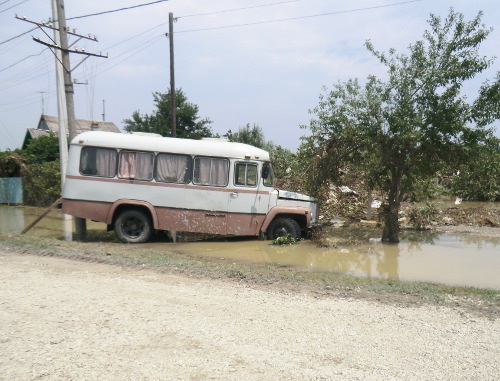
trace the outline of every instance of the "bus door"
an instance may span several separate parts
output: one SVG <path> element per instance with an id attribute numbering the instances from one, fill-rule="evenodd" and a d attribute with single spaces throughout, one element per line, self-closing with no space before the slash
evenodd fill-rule
<path id="1" fill-rule="evenodd" d="M 215 234 L 227 234 L 227 193 L 227 188 L 229 181 L 229 160 L 224 158 L 208 157 L 195 157 L 194 162 L 194 171 L 193 184 L 199 186 L 194 197 L 192 198 L 190 207 L 200 212 L 194 214 L 196 221 L 191 221 L 199 226 L 196 231 Z"/>
<path id="2" fill-rule="evenodd" d="M 229 193 L 227 223 L 227 235 L 258 235 L 261 226 L 267 214 L 269 202 L 269 190 L 261 184 L 257 162 L 244 161 L 234 163 L 233 187 Z"/>

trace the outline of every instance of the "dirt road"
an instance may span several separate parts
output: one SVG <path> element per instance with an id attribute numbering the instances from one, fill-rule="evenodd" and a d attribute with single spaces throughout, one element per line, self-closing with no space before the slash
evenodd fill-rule
<path id="1" fill-rule="evenodd" d="M 498 380 L 500 372 L 500 321 L 478 317 L 459 310 L 432 306 L 409 308 L 358 300 L 334 298 L 323 299 L 310 296 L 258 290 L 242 285 L 214 280 L 200 280 L 104 265 L 55 258 L 21 255 L 0 251 L 0 380 L 457 380 Z"/>

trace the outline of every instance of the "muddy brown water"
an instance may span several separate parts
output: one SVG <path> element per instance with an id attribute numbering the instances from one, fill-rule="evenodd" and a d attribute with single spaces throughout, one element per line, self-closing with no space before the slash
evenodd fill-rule
<path id="1" fill-rule="evenodd" d="M 282 246 L 270 245 L 270 241 L 260 241 L 252 238 L 244 239 L 211 240 L 183 242 L 183 233 L 178 233 L 181 242 L 174 243 L 163 240 L 145 244 L 149 248 L 160 250 L 170 249 L 177 252 L 195 254 L 232 260 L 259 263 L 275 263 L 307 269 L 311 271 L 323 271 L 369 278 L 378 278 L 408 281 L 422 281 L 453 285 L 495 289 L 500 291 L 500 238 L 444 234 L 414 234 L 404 237 L 399 245 L 382 244 L 375 233 L 351 232 L 351 237 L 346 238 L 344 229 L 331 229 L 326 232 L 330 247 L 320 248 L 310 241 L 303 241 L 296 245 Z M 16 234 L 42 213 L 44 209 L 23 207 L 0 207 L 0 234 Z M 71 240 L 74 228 L 71 220 L 64 220 L 60 210 L 54 210 L 26 234 L 40 236 Z M 88 221 L 87 226 L 89 230 L 105 231 L 105 225 Z M 124 245 L 112 241 L 110 245 Z"/>

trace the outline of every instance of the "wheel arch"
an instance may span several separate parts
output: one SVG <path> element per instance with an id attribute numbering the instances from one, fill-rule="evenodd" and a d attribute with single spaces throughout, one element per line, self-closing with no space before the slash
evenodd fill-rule
<path id="1" fill-rule="evenodd" d="M 134 200 L 129 200 L 123 199 L 115 202 L 110 209 L 107 218 L 107 222 L 108 226 L 113 226 L 115 221 L 118 216 L 123 210 L 130 209 L 138 209 L 148 213 L 150 215 L 151 221 L 155 230 L 158 229 L 158 219 L 154 207 L 149 203 L 144 201 Z"/>
<path id="2" fill-rule="evenodd" d="M 269 226 L 274 219 L 278 217 L 291 218 L 295 220 L 299 225 L 302 230 L 306 229 L 309 225 L 311 221 L 311 214 L 308 208 L 300 207 L 280 206 L 276 206 L 271 209 L 268 213 L 261 227 L 261 232 L 266 233 Z"/>

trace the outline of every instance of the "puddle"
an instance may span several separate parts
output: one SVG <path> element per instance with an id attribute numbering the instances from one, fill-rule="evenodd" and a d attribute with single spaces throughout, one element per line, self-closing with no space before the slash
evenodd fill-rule
<path id="1" fill-rule="evenodd" d="M 278 263 L 318 271 L 325 271 L 369 278 L 378 278 L 408 281 L 425 281 L 453 285 L 500 289 L 500 278 L 497 273 L 500 266 L 500 240 L 490 239 L 466 240 L 459 236 L 439 235 L 432 242 L 422 243 L 404 241 L 397 245 L 389 245 L 376 242 L 331 248 L 319 248 L 309 241 L 304 241 L 296 245 L 278 247 L 271 245 L 267 241 L 209 242 L 175 243 L 176 252 L 194 253 L 233 260 L 240 260 L 252 262 Z"/>
<path id="2" fill-rule="evenodd" d="M 399 245 L 388 245 L 380 243 L 376 237 L 369 237 L 365 233 L 351 232 L 351 237 L 341 239 L 335 235 L 339 233 L 332 229 L 329 239 L 337 242 L 334 248 L 319 248 L 309 241 L 303 241 L 296 245 L 284 246 L 273 246 L 267 241 L 259 241 L 255 239 L 230 239 L 226 241 L 172 242 L 152 242 L 144 245 L 153 249 L 163 250 L 170 249 L 178 252 L 202 255 L 237 261 L 268 263 L 275 263 L 317 271 L 340 273 L 361 277 L 391 279 L 407 281 L 425 281 L 453 285 L 495 289 L 500 290 L 500 278 L 497 273 L 500 268 L 500 238 L 492 238 L 463 235 L 437 234 L 412 234 L 405 237 Z M 35 208 L 0 207 L 0 233 L 16 234 L 42 213 L 43 209 Z M 73 229 L 72 221 L 63 221 L 61 210 L 54 210 L 26 234 L 67 239 Z M 88 230 L 105 231 L 104 225 L 87 221 Z M 123 245 L 117 242 L 112 245 Z"/>
<path id="3" fill-rule="evenodd" d="M 45 210 L 44 208 L 28 207 L 6 207 L 0 206 L 0 234 L 18 234 L 26 227 L 42 214 Z M 60 239 L 71 240 L 74 230 L 72 219 L 65 218 L 60 209 L 54 209 L 34 226 L 27 234 L 42 237 L 54 237 Z M 87 221 L 87 229 L 103 230 L 104 224 Z"/>

